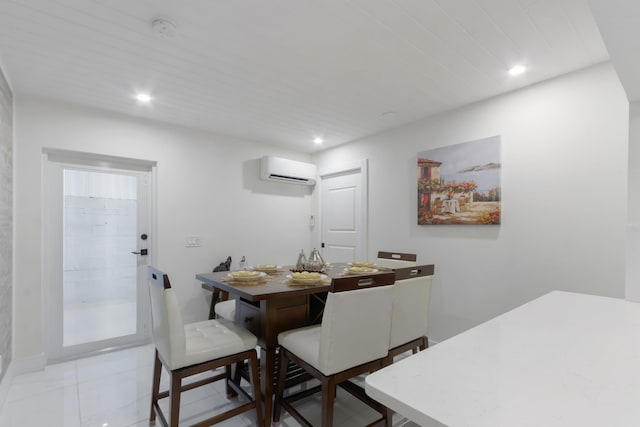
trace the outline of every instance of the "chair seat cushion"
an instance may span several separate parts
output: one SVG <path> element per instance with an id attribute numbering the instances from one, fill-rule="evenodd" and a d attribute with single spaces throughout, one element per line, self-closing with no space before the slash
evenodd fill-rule
<path id="1" fill-rule="evenodd" d="M 255 348 L 257 344 L 257 338 L 251 333 L 245 329 L 237 326 L 231 321 L 223 319 L 208 320 L 185 325 L 186 350 L 184 363 L 181 367 L 200 363 L 249 350 Z M 172 367 L 173 370 L 179 367 Z"/>
<path id="2" fill-rule="evenodd" d="M 321 333 L 321 325 L 315 325 L 283 332 L 278 335 L 278 343 L 282 346 L 314 367 L 322 372 L 319 363 L 319 349 Z"/>
<path id="3" fill-rule="evenodd" d="M 215 306 L 215 313 L 220 317 L 228 320 L 235 321 L 236 306 L 236 302 L 233 298 L 233 300 L 222 301 L 217 303 Z"/>

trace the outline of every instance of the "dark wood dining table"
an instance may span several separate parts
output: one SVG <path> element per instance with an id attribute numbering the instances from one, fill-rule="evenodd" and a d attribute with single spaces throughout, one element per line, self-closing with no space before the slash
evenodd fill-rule
<path id="1" fill-rule="evenodd" d="M 330 288 L 330 279 L 344 274 L 345 264 L 333 264 L 326 270 L 327 280 L 318 285 L 301 286 L 297 285 L 293 286 L 287 278 L 290 267 L 285 267 L 267 276 L 267 281 L 260 284 L 240 284 L 228 281 L 228 272 L 218 272 L 197 274 L 196 279 L 202 282 L 202 288 L 214 292 L 221 290 L 228 293 L 236 299 L 236 308 L 235 323 L 244 327 L 256 335 L 260 349 L 260 372 L 261 388 L 265 405 L 265 425 L 269 426 L 271 422 L 276 366 L 277 337 L 280 332 L 317 323 L 322 319 L 322 297 Z"/>

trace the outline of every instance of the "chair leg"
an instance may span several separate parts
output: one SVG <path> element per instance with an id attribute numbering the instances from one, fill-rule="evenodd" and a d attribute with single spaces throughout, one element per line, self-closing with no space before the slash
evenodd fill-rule
<path id="1" fill-rule="evenodd" d="M 154 423 L 156 418 L 156 414 L 154 406 L 158 401 L 159 390 L 162 368 L 162 364 L 159 358 L 158 352 L 156 348 L 155 353 L 155 357 L 153 373 L 153 378 L 151 398 L 150 418 L 149 416 L 150 423 Z"/>
<path id="2" fill-rule="evenodd" d="M 286 376 L 286 367 L 288 366 L 289 360 L 286 355 L 286 350 L 281 347 L 280 350 L 280 354 L 278 366 L 279 368 L 278 373 L 278 377 L 276 385 L 276 390 L 274 402 L 273 417 L 273 422 L 279 422 L 281 413 L 281 400 L 283 399 L 285 382 Z"/>
<path id="3" fill-rule="evenodd" d="M 226 395 L 228 399 L 232 398 L 237 396 L 237 393 L 229 383 L 232 379 L 232 365 L 226 365 L 225 367 L 226 379 L 225 377 L 226 391 Z M 238 367 L 236 367 L 237 371 Z"/>
<path id="4" fill-rule="evenodd" d="M 171 372 L 170 387 L 169 397 L 170 401 L 170 420 L 169 427 L 178 427 L 179 419 L 180 402 L 181 394 L 181 385 L 182 379 L 180 375 L 175 372 Z"/>
<path id="5" fill-rule="evenodd" d="M 420 349 L 421 351 L 427 349 L 429 345 L 428 344 L 428 337 L 424 336 L 423 338 L 422 336 L 422 344 L 420 345 Z"/>
<path id="6" fill-rule="evenodd" d="M 393 413 L 393 412 L 391 409 L 387 408 L 385 410 L 385 427 L 392 427 Z"/>
<path id="7" fill-rule="evenodd" d="M 254 350 L 251 354 L 249 358 L 250 372 L 250 381 L 253 387 L 254 400 L 256 405 L 256 420 L 259 426 L 264 426 L 265 422 L 264 421 L 262 409 L 262 395 L 260 389 L 260 381 L 258 371 L 258 365 L 257 356 Z M 237 371 L 240 372 L 240 364 L 237 365 Z M 240 381 L 240 377 L 238 374 L 238 384 Z"/>
<path id="8" fill-rule="evenodd" d="M 220 291 L 215 288 L 213 289 L 215 289 L 212 293 L 212 297 L 210 307 L 208 319 L 214 319 L 216 318 L 215 307 L 219 299 Z"/>
<path id="9" fill-rule="evenodd" d="M 233 379 L 233 381 L 239 385 L 241 383 L 242 377 L 242 371 L 243 373 L 245 363 L 244 364 L 244 361 L 236 363 L 235 368 Z M 257 361 L 257 356 L 256 359 Z"/>
<path id="10" fill-rule="evenodd" d="M 334 403 L 336 395 L 336 385 L 333 378 L 326 378 L 322 380 L 322 427 L 332 427 L 333 423 L 333 417 Z"/>

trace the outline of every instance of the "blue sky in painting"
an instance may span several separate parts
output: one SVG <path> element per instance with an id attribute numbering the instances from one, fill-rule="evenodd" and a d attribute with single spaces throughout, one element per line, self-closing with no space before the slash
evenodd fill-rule
<path id="1" fill-rule="evenodd" d="M 491 188 L 500 186 L 501 169 L 493 169 L 480 171 L 466 172 L 461 171 L 476 166 L 481 166 L 491 162 L 501 164 L 501 140 L 500 136 L 494 136 L 489 138 L 432 149 L 423 151 L 418 153 L 418 158 L 425 158 L 443 163 L 440 168 L 441 176 L 448 182 L 454 180 L 460 182 L 474 180 L 478 185 L 478 191 L 485 192 Z"/>

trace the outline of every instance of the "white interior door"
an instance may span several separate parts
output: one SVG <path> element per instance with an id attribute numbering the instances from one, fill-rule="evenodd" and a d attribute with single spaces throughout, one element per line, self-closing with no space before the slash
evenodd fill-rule
<path id="1" fill-rule="evenodd" d="M 151 208 L 151 170 L 133 170 L 130 165 L 118 165 L 112 161 L 109 167 L 99 166 L 90 161 L 72 163 L 48 159 L 46 164 L 45 259 L 47 327 L 47 359 L 52 360 L 65 359 L 110 348 L 126 346 L 148 341 L 150 334 L 146 268 L 152 255 Z"/>
<path id="2" fill-rule="evenodd" d="M 321 174 L 320 210 L 321 230 L 321 245 L 323 258 L 329 262 L 350 262 L 366 259 L 367 247 L 367 201 L 366 176 L 366 161 L 353 166 Z"/>

